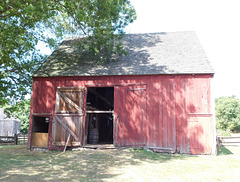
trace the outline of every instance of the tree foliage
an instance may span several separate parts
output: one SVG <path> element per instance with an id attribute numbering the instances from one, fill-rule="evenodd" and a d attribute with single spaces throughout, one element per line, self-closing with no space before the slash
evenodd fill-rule
<path id="1" fill-rule="evenodd" d="M 220 97 L 216 99 L 216 114 L 217 128 L 225 130 L 236 131 L 240 131 L 240 100 L 238 99 L 234 96 L 230 97 Z"/>
<path id="2" fill-rule="evenodd" d="M 3 107 L 5 110 L 5 114 L 10 117 L 12 114 L 15 118 L 16 117 L 21 120 L 21 132 L 26 133 L 28 132 L 29 123 L 30 107 L 30 100 L 23 100 L 13 105 L 9 105 L 7 104 L 1 105 L 0 103 L 0 107 Z"/>
<path id="3" fill-rule="evenodd" d="M 67 1 L 63 2 L 57 1 L 58 9 L 60 11 L 64 14 L 65 13 L 70 17 L 69 22 L 72 24 L 68 26 L 73 33 L 77 32 L 86 37 L 81 43 L 82 47 L 87 51 L 90 51 L 98 60 L 100 62 L 104 63 L 111 60 L 113 55 L 121 56 L 124 52 L 125 53 L 119 40 L 122 36 L 116 36 L 116 34 L 121 35 L 123 34 L 123 29 L 130 23 L 134 21 L 135 17 L 135 11 L 128 0 L 90 0 L 83 0 L 79 1 Z"/>
<path id="4" fill-rule="evenodd" d="M 39 41 L 45 42 L 51 47 L 55 47 L 58 42 L 65 36 L 72 35 L 80 35 L 86 37 L 80 44 L 83 49 L 91 52 L 100 63 L 104 63 L 120 56 L 125 53 L 120 41 L 123 30 L 127 25 L 135 20 L 136 16 L 135 11 L 128 0 L 43 0 L 39 1 L 33 0 L 2 0 L 0 3 L 0 87 L 0 102 L 6 102 L 6 96 L 22 99 L 25 94 L 29 93 L 31 86 L 31 75 L 45 58 L 36 50 L 36 46 Z"/>
<path id="5" fill-rule="evenodd" d="M 43 17 L 43 19 L 47 19 L 47 15 L 41 16 L 41 12 L 45 10 L 46 6 L 41 3 L 37 3 L 37 1 L 18 1 L 4 0 L 0 2 L 0 77 L 1 81 L 0 84 L 0 102 L 7 101 L 2 99 L 7 96 L 11 97 L 15 96 L 18 100 L 21 96 L 22 97 L 28 93 L 31 83 L 31 75 L 32 71 L 36 68 L 37 64 L 37 60 L 41 59 L 40 55 L 35 51 L 35 46 L 39 40 L 38 33 L 35 31 L 37 23 L 41 21 L 41 17 Z M 35 8 L 38 6 L 40 8 Z"/>

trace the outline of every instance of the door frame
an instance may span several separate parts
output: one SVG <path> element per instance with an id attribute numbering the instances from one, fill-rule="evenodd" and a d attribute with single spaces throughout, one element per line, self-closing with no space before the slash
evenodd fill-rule
<path id="1" fill-rule="evenodd" d="M 98 114 L 103 113 L 112 113 L 113 115 L 113 145 L 114 143 L 114 114 L 115 96 L 114 98 L 115 93 L 115 88 L 114 84 L 87 84 L 85 85 L 84 100 L 84 112 L 83 125 L 82 129 L 83 127 L 83 146 L 88 145 L 88 125 L 89 119 L 88 121 L 89 115 L 89 114 L 94 113 Z M 108 88 L 106 87 L 112 88 L 114 89 L 113 92 L 113 110 L 111 111 L 99 111 L 93 112 L 87 111 L 87 104 L 88 88 Z"/>
<path id="2" fill-rule="evenodd" d="M 31 125 L 31 130 L 29 127 L 29 132 L 28 136 L 30 133 L 30 138 L 29 136 L 30 141 L 28 142 L 29 144 L 29 149 L 33 148 L 32 147 L 33 137 L 33 131 L 34 121 L 35 123 L 34 119 L 37 117 L 42 117 L 49 118 L 48 129 L 48 143 L 47 147 L 49 147 L 51 142 L 52 130 L 51 132 L 52 126 L 52 114 L 50 113 L 32 113 L 31 116 L 31 123 L 28 124 Z"/>

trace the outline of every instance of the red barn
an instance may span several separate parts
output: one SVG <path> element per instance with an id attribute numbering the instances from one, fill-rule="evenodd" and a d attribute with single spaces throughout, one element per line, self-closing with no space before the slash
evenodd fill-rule
<path id="1" fill-rule="evenodd" d="M 211 102 L 211 82 L 214 72 L 199 43 L 194 32 L 173 32 L 169 33 L 139 34 L 124 35 L 123 44 L 128 53 L 120 59 L 103 65 L 97 64 L 93 57 L 82 53 L 77 43 L 79 38 L 69 38 L 64 40 L 42 65 L 33 77 L 33 81 L 31 105 L 28 148 L 43 147 L 50 149 L 62 149 L 66 146 L 85 146 L 93 144 L 111 144 L 117 147 L 143 147 L 161 151 L 195 154 L 214 154 L 216 146 L 215 141 L 215 125 Z"/>

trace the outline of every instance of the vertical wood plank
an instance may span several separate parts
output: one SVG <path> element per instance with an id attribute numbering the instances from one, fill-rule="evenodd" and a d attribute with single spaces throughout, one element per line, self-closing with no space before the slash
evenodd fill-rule
<path id="1" fill-rule="evenodd" d="M 158 147 L 163 147 L 163 114 L 164 116 L 163 109 L 164 105 L 163 104 L 163 89 L 164 85 L 162 83 L 162 79 L 159 79 L 159 86 L 158 90 L 159 88 L 158 95 L 159 95 L 158 100 L 159 107 L 158 112 L 158 124 L 159 122 L 158 127 L 159 133 L 158 138 L 159 140 L 157 144 Z"/>
<path id="2" fill-rule="evenodd" d="M 182 153 L 189 153 L 189 141 L 188 134 L 189 128 L 188 124 L 187 113 L 194 112 L 210 112 L 211 107 L 210 102 L 210 88 L 209 75 L 178 75 L 173 78 L 168 75 L 157 75 L 153 76 L 124 76 L 102 77 L 76 77 L 42 78 L 34 78 L 31 108 L 31 113 L 39 113 L 46 111 L 53 114 L 55 113 L 56 97 L 56 91 L 57 87 L 85 86 L 83 84 L 110 84 L 115 85 L 130 83 L 147 83 L 146 100 L 138 106 L 133 104 L 134 113 L 146 111 L 146 120 L 137 126 L 133 123 L 126 125 L 119 120 L 119 129 L 122 128 L 124 133 L 118 133 L 119 145 L 130 144 L 140 145 L 144 139 L 143 134 L 138 142 L 133 139 L 139 135 L 132 135 L 127 132 L 124 132 L 134 128 L 145 133 L 145 143 L 148 145 L 163 147 L 177 146 L 177 150 Z M 120 117 L 126 118 L 125 123 L 128 120 L 142 118 L 144 119 L 144 115 L 138 116 L 135 114 L 123 112 L 126 108 L 121 108 L 126 101 L 132 102 L 135 98 L 134 94 L 130 94 L 129 98 L 124 98 L 126 91 L 122 90 L 120 97 L 116 96 L 121 99 L 118 102 L 114 97 L 114 108 L 119 107 L 119 110 L 115 112 L 116 114 L 121 113 Z M 76 119 L 77 118 L 72 118 L 76 124 L 76 127 L 82 128 L 81 130 L 85 131 L 84 124 L 85 119 L 81 117 L 81 123 L 76 123 Z M 61 131 L 56 125 L 56 130 L 58 129 L 62 134 L 62 139 L 66 139 L 65 130 Z M 209 128 L 211 124 L 211 120 L 210 123 L 205 122 L 202 128 Z M 77 103 L 77 98 L 82 97 L 77 95 L 71 95 L 73 100 Z M 211 129 L 204 129 L 204 133 L 207 138 L 212 138 L 205 131 L 210 130 Z M 206 143 L 206 151 L 211 144 L 207 141 L 201 141 Z M 61 139 L 61 135 L 57 135 L 53 137 Z M 80 107 L 83 108 L 84 103 L 80 102 Z M 147 102 L 146 109 L 144 109 L 144 102 Z M 54 128 L 55 126 L 50 121 L 50 125 Z M 31 135 L 31 130 L 29 130 L 29 138 Z M 174 144 L 174 138 L 176 138 L 176 144 Z M 31 126 L 31 122 L 32 118 L 30 118 L 30 128 Z M 54 136 L 54 129 L 51 130 Z M 127 109 L 131 110 L 130 105 Z M 54 95 L 50 93 L 54 91 Z M 79 132 L 79 130 L 74 131 Z"/>
<path id="3" fill-rule="evenodd" d="M 186 98 L 186 87 L 187 79 L 183 76 L 176 78 L 176 122 L 177 146 L 177 152 L 182 153 L 189 153 L 188 144 L 188 130 L 186 114 Z"/>

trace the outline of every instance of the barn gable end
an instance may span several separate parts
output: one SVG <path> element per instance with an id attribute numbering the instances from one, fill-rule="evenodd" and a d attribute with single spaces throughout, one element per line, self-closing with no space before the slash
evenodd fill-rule
<path id="1" fill-rule="evenodd" d="M 116 61 L 103 65 L 97 64 L 89 57 L 84 58 L 81 54 L 81 50 L 76 46 L 77 38 L 66 39 L 45 62 L 35 74 L 33 78 L 33 84 L 28 147 L 46 147 L 50 149 L 62 149 L 66 146 L 85 146 L 91 144 L 111 144 L 117 147 L 145 147 L 160 151 L 199 154 L 210 154 L 215 153 L 215 126 L 211 109 L 211 82 L 214 72 L 198 42 L 194 32 L 173 32 L 171 33 L 141 34 L 124 35 L 123 44 L 129 54 Z M 47 137 L 43 145 L 34 142 L 37 134 Z"/>

